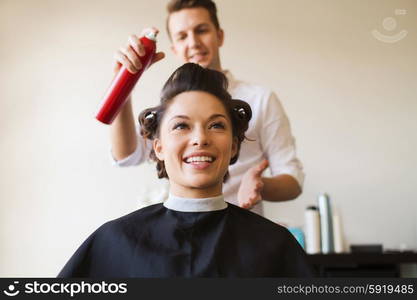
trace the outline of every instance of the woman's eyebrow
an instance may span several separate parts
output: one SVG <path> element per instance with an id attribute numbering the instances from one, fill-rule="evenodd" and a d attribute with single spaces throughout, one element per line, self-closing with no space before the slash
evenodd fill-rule
<path id="1" fill-rule="evenodd" d="M 189 120 L 190 118 L 188 116 L 184 115 L 177 115 L 173 117 L 168 121 L 170 121 L 177 118 L 185 119 Z"/>
<path id="2" fill-rule="evenodd" d="M 227 119 L 225 115 L 221 114 L 215 114 L 211 115 L 208 119 L 208 121 L 210 121 L 219 117 L 226 119 Z M 173 116 L 169 121 L 169 122 L 173 120 L 178 118 L 183 119 L 190 120 L 190 118 L 188 116 L 184 115 L 175 115 L 177 116 Z"/>
<path id="3" fill-rule="evenodd" d="M 212 114 L 214 115 L 210 116 L 209 120 L 212 120 L 216 118 L 221 117 L 227 119 L 225 115 L 221 114 Z"/>

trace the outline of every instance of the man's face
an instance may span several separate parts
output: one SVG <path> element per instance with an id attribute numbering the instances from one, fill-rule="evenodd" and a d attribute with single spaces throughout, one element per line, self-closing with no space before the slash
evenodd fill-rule
<path id="1" fill-rule="evenodd" d="M 203 67 L 221 71 L 221 67 L 219 53 L 219 49 L 222 45 L 224 35 L 222 30 L 216 28 L 210 18 L 209 12 L 204 8 L 187 8 L 173 13 L 169 16 L 168 25 L 172 41 L 171 49 L 176 56 L 184 62 L 191 62 L 199 64 Z"/>

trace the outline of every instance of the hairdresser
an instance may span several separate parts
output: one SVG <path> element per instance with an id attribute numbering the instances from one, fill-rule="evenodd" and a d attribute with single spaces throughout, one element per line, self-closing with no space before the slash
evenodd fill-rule
<path id="1" fill-rule="evenodd" d="M 242 99 L 251 105 L 253 116 L 246 134 L 250 140 L 246 140 L 242 143 L 240 157 L 236 164 L 230 166 L 230 180 L 224 184 L 223 189 L 225 200 L 263 215 L 262 200 L 277 202 L 295 199 L 301 194 L 304 176 L 301 163 L 296 156 L 295 140 L 291 132 L 290 123 L 281 103 L 274 92 L 266 88 L 254 85 L 235 79 L 230 72 L 222 68 L 219 50 L 224 41 L 224 33 L 220 26 L 217 16 L 216 4 L 210 0 L 173 0 L 168 3 L 167 31 L 172 43 L 171 50 L 181 62 L 192 62 L 204 67 L 223 72 L 229 80 L 229 92 L 233 98 Z M 111 151 L 116 165 L 120 167 L 138 165 L 147 159 L 152 148 L 151 144 L 144 141 L 140 134 L 135 122 L 130 98 L 111 126 Z M 139 57 L 144 55 L 143 46 L 136 35 L 132 35 L 128 39 L 127 45 L 118 50 L 115 56 L 116 60 L 115 72 L 123 65 L 131 72 L 135 73 L 142 68 Z M 164 58 L 164 53 L 157 52 L 152 63 L 154 63 Z M 271 175 L 267 177 L 262 174 L 269 166 Z"/>

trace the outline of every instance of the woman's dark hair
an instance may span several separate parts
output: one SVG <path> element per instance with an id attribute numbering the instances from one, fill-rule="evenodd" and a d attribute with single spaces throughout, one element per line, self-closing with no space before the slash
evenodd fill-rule
<path id="1" fill-rule="evenodd" d="M 252 112 L 249 104 L 241 100 L 233 99 L 227 91 L 228 83 L 226 76 L 222 73 L 214 70 L 204 68 L 195 63 L 186 63 L 180 67 L 169 77 L 162 90 L 161 94 L 160 105 L 146 109 L 140 113 L 139 120 L 141 127 L 140 133 L 146 139 L 152 140 L 159 136 L 160 125 L 165 112 L 169 106 L 174 97 L 184 92 L 191 91 L 204 91 L 218 98 L 224 106 L 232 124 L 232 136 L 237 139 L 237 154 L 231 158 L 230 164 L 236 163 L 239 155 L 240 146 L 245 137 L 245 132 L 248 128 L 248 124 L 252 116 Z M 168 178 L 163 161 L 158 160 L 153 149 L 150 154 L 150 158 L 157 162 L 157 170 L 159 178 Z M 224 181 L 229 176 L 227 172 Z"/>

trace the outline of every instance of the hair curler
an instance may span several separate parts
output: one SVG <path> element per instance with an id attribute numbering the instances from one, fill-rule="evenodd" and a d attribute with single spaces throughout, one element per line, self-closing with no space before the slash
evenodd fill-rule
<path id="1" fill-rule="evenodd" d="M 96 115 L 96 119 L 105 124 L 111 124 L 118 113 L 125 103 L 129 95 L 142 74 L 149 66 L 156 51 L 156 32 L 150 31 L 142 37 L 140 39 L 144 47 L 145 55 L 139 58 L 142 64 L 142 68 L 137 73 L 131 74 L 123 65 L 120 69 L 118 73 L 112 82 L 105 95 L 99 110 Z"/>

